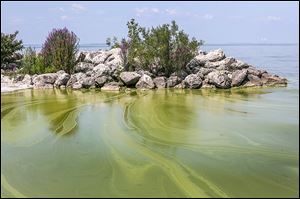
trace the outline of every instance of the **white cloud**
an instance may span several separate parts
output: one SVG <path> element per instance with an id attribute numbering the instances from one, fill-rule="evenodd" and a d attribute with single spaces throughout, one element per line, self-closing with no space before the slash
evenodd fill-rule
<path id="1" fill-rule="evenodd" d="M 81 12 L 86 11 L 86 8 L 83 6 L 79 4 L 75 3 L 71 5 L 71 9 L 76 12 Z"/>

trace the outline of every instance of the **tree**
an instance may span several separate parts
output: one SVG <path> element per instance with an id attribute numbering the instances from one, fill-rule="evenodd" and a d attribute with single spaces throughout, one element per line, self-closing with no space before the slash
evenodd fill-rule
<path id="1" fill-rule="evenodd" d="M 19 57 L 16 52 L 22 49 L 23 47 L 22 42 L 23 44 L 22 40 L 17 40 L 16 37 L 18 33 L 18 31 L 14 31 L 16 32 L 12 34 L 7 34 L 1 33 L 1 67 L 7 64 L 12 63 L 16 63 L 17 60 L 20 59 L 20 55 Z"/>
<path id="2" fill-rule="evenodd" d="M 127 24 L 128 28 L 128 40 L 123 39 L 122 42 L 116 42 L 118 47 L 123 46 L 122 54 L 126 54 L 126 58 L 124 66 L 125 70 L 134 70 L 138 68 L 149 70 L 151 72 L 156 73 L 161 72 L 168 76 L 169 76 L 174 72 L 184 69 L 185 65 L 197 54 L 199 46 L 203 44 L 202 40 L 198 41 L 194 38 L 190 39 L 188 35 L 183 30 L 179 30 L 178 26 L 174 20 L 169 24 L 164 24 L 157 27 L 148 28 L 142 27 L 132 18 Z"/>
<path id="3" fill-rule="evenodd" d="M 66 28 L 62 28 L 64 29 L 53 29 L 49 34 L 44 44 L 43 43 L 42 51 L 41 51 L 46 69 L 52 67 L 56 69 L 57 70 L 64 70 L 68 73 L 72 73 L 73 69 L 76 64 L 76 58 L 75 56 L 78 51 L 79 38 L 76 35 L 76 34 L 70 31 Z"/>

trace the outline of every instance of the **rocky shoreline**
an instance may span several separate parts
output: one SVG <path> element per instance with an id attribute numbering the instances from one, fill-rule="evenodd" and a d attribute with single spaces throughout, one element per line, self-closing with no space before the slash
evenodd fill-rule
<path id="1" fill-rule="evenodd" d="M 124 88 L 151 89 L 173 88 L 182 89 L 191 89 L 212 88 L 227 89 L 235 87 L 273 86 L 287 86 L 287 79 L 271 74 L 264 70 L 260 70 L 240 60 L 230 57 L 226 57 L 224 52 L 220 49 L 208 52 L 201 52 L 196 56 L 181 70 L 174 73 L 167 77 L 158 65 L 151 66 L 151 71 L 147 71 L 140 69 L 131 72 L 125 71 L 122 65 L 122 61 L 119 48 L 115 48 L 107 51 L 103 50 L 92 52 L 81 52 L 77 55 L 78 63 L 74 69 L 75 74 L 68 74 L 64 71 L 59 71 L 55 73 L 49 73 L 38 75 L 27 75 L 17 74 L 14 78 L 10 78 L 1 73 L 1 92 L 5 92 L 30 88 L 37 89 L 52 88 L 58 88 L 63 89 L 67 88 L 76 89 L 86 89 L 99 88 L 104 91 L 118 91 Z"/>

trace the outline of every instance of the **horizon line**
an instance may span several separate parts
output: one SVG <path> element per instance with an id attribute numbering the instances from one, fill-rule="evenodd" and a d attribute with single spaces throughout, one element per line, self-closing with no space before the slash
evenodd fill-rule
<path id="1" fill-rule="evenodd" d="M 238 43 L 240 42 L 234 42 L 230 43 L 209 43 L 201 45 L 202 46 L 212 46 L 225 45 L 223 46 L 230 45 L 299 45 L 299 43 L 258 43 L 244 42 Z M 107 43 L 82 43 L 84 44 L 79 44 L 79 46 L 109 46 L 105 44 Z M 42 44 L 22 44 L 25 46 L 42 46 Z"/>

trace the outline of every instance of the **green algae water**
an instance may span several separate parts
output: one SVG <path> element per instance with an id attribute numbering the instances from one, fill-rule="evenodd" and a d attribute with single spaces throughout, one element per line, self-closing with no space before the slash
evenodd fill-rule
<path id="1" fill-rule="evenodd" d="M 58 90 L 27 90 L 1 94 L 1 197 L 295 197 L 299 196 L 299 90 L 292 88 L 249 88 L 247 89 L 215 90 L 158 90 L 121 92 L 80 91 Z"/>

